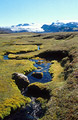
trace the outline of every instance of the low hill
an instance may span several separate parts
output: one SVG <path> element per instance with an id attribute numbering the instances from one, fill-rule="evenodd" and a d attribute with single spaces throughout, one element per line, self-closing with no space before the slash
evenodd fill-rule
<path id="1" fill-rule="evenodd" d="M 9 28 L 1 28 L 0 26 L 0 34 L 3 34 L 12 33 L 12 30 Z"/>

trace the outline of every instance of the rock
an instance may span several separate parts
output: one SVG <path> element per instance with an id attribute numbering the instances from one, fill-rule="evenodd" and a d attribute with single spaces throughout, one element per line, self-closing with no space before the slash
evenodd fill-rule
<path id="1" fill-rule="evenodd" d="M 36 64 L 42 64 L 44 62 L 39 60 L 40 61 L 36 62 Z"/>
<path id="2" fill-rule="evenodd" d="M 42 69 L 42 67 L 37 67 L 37 69 Z"/>
<path id="3" fill-rule="evenodd" d="M 16 72 L 12 74 L 12 79 L 16 80 L 15 81 L 15 82 L 20 90 L 25 89 L 26 89 L 26 88 L 29 84 L 29 82 L 28 77 L 21 73 L 18 73 Z"/>
<path id="4" fill-rule="evenodd" d="M 38 79 L 41 79 L 43 77 L 43 73 L 41 72 L 34 72 L 33 71 L 32 76 Z"/>
<path id="5" fill-rule="evenodd" d="M 41 83 L 35 82 L 37 83 L 33 83 L 29 85 L 28 85 L 26 93 L 27 95 L 35 97 L 41 97 L 45 99 L 49 99 L 50 97 L 50 90 L 46 88 L 46 86 L 42 83 Z"/>

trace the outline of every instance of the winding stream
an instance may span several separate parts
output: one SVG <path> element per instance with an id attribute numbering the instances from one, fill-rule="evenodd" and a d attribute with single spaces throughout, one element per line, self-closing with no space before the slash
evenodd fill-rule
<path id="1" fill-rule="evenodd" d="M 37 120 L 43 116 L 45 112 L 46 111 L 41 108 L 41 104 L 38 102 L 37 102 L 35 97 L 31 96 L 30 99 L 31 97 L 31 103 L 29 105 L 25 105 L 27 106 L 23 108 L 12 115 L 9 116 L 4 119 L 5 120 Z M 34 61 L 36 63 L 34 65 L 37 69 L 33 71 L 27 75 L 28 79 L 29 79 L 30 83 L 38 82 L 45 83 L 51 81 L 52 78 L 49 72 L 49 68 L 51 64 L 50 62 L 47 62 L 43 60 L 40 60 L 30 59 L 30 61 Z M 32 73 L 34 72 L 42 72 L 43 73 L 43 77 L 40 79 L 38 79 L 32 76 Z M 7 60 L 9 60 L 8 55 L 4 55 L 4 59 Z M 39 45 L 38 47 L 38 51 L 40 49 Z"/>
<path id="2" fill-rule="evenodd" d="M 32 72 L 27 75 L 30 82 L 30 83 L 37 82 L 45 83 L 51 81 L 52 79 L 52 78 L 49 72 L 49 68 L 51 64 L 52 63 L 47 62 L 43 60 L 38 60 L 32 59 L 30 60 L 35 62 L 34 66 L 37 68 L 37 69 L 33 71 Z M 42 72 L 43 73 L 43 77 L 40 79 L 38 79 L 32 76 L 32 74 L 34 71 L 35 73 L 38 72 Z M 39 65 L 38 62 L 41 62 Z"/>

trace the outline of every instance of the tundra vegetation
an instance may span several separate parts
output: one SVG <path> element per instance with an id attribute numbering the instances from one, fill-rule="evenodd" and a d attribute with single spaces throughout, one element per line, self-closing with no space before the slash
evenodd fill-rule
<path id="1" fill-rule="evenodd" d="M 12 74 L 16 72 L 20 73 L 27 74 L 36 69 L 34 66 L 34 62 L 30 61 L 29 59 L 33 58 L 38 59 L 43 59 L 47 60 L 51 62 L 51 67 L 50 65 L 49 71 L 52 76 L 52 81 L 47 83 L 37 83 L 39 82 L 33 83 L 28 85 L 28 89 L 35 89 L 35 85 L 39 92 L 40 90 L 39 95 L 37 93 L 37 101 L 41 102 L 43 107 L 47 109 L 44 115 L 40 120 L 77 120 L 78 116 L 77 109 L 78 111 L 78 100 L 77 96 L 78 88 L 78 41 L 78 34 L 77 32 L 74 32 L 70 33 L 47 33 L 43 34 L 33 33 L 20 33 L 4 34 L 0 34 L 0 118 L 3 119 L 7 116 L 13 111 L 18 109 L 27 104 L 31 101 L 31 99 L 22 95 L 21 92 L 18 87 L 15 83 L 15 80 L 12 79 Z M 4 55 L 8 55 L 8 60 L 4 60 Z M 38 46 L 40 46 L 40 50 L 37 50 Z M 46 92 L 47 94 L 46 98 L 45 96 Z"/>

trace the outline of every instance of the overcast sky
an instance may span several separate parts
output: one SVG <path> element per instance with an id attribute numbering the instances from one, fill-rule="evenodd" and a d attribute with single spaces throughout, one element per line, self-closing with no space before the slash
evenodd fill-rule
<path id="1" fill-rule="evenodd" d="M 52 23 L 53 21 L 56 22 L 58 20 L 77 20 L 78 22 L 78 0 L 0 0 L 0 26 L 6 26 L 15 25 L 21 23 Z"/>

